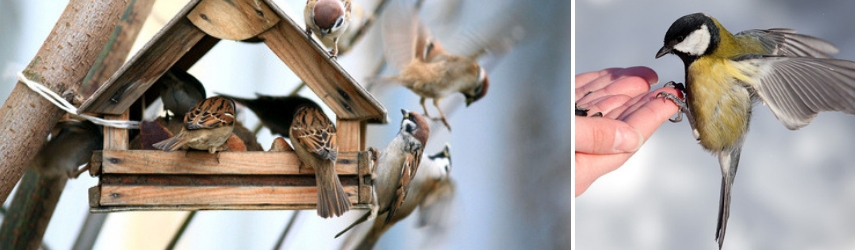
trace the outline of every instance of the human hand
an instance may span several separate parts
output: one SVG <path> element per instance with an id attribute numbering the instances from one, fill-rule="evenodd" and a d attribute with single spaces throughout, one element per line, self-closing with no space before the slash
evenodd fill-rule
<path id="1" fill-rule="evenodd" d="M 650 86 L 658 81 L 658 77 L 652 69 L 645 67 L 632 67 L 630 68 L 610 68 L 595 72 L 589 72 L 576 75 L 575 103 L 578 107 L 588 109 L 589 117 L 574 116 L 576 120 L 575 139 L 576 144 L 575 155 L 575 176 L 576 197 L 584 193 L 597 178 L 622 166 L 661 125 L 678 111 L 678 107 L 672 102 L 656 97 L 657 93 L 665 91 L 683 97 L 675 88 L 662 88 L 654 92 L 649 92 Z M 589 116 L 601 111 L 603 117 L 591 117 Z"/>

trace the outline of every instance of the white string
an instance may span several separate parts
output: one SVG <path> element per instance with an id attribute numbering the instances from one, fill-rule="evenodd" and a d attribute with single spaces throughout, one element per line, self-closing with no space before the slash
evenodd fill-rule
<path id="1" fill-rule="evenodd" d="M 116 128 L 129 129 L 138 129 L 140 122 L 136 121 L 116 120 L 108 120 L 97 117 L 84 114 L 78 114 L 78 109 L 58 94 L 41 84 L 26 78 L 22 72 L 17 72 L 18 79 L 31 89 L 58 107 L 67 112 L 81 117 L 99 125 Z"/>

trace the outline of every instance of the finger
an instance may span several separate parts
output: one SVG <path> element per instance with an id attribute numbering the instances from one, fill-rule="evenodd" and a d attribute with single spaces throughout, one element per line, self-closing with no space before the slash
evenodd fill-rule
<path id="1" fill-rule="evenodd" d="M 576 117 L 575 139 L 576 145 L 576 151 L 591 154 L 613 154 L 637 151 L 643 143 L 643 139 L 640 133 L 634 128 L 628 124 L 621 121 L 606 118 L 596 117 Z"/>
<path id="2" fill-rule="evenodd" d="M 600 177 L 622 166 L 634 153 L 627 153 L 604 155 L 595 155 L 577 152 L 574 155 L 576 165 L 575 170 L 575 195 L 577 197 L 583 193 Z"/>
<path id="3" fill-rule="evenodd" d="M 627 101 L 622 105 L 613 109 L 608 115 L 607 117 L 617 120 L 621 120 L 621 118 L 627 116 L 624 115 L 637 109 L 641 106 L 640 101 L 646 97 L 646 95 L 639 95 L 634 97 Z"/>
<path id="4" fill-rule="evenodd" d="M 591 83 L 583 87 L 581 92 L 586 92 L 590 91 L 591 93 L 587 95 L 580 96 L 580 91 L 577 91 L 577 102 L 583 102 L 587 100 L 599 98 L 608 95 L 621 95 L 636 96 L 649 91 L 651 85 L 658 81 L 658 77 L 654 71 L 646 67 L 634 67 L 618 71 L 612 74 L 602 76 Z"/>
<path id="5" fill-rule="evenodd" d="M 598 71 L 587 72 L 580 74 L 576 75 L 575 79 L 576 87 L 574 88 L 578 89 L 580 87 L 588 84 L 594 80 L 604 75 L 613 73 L 620 70 L 623 70 L 623 68 L 609 68 Z"/>
<path id="6" fill-rule="evenodd" d="M 637 108 L 633 107 L 628 112 L 624 112 L 618 119 L 624 121 L 637 130 L 645 138 L 649 138 L 655 130 L 671 117 L 677 113 L 679 109 L 676 104 L 669 100 L 664 100 L 660 97 L 656 97 L 657 93 L 665 91 L 676 95 L 677 90 L 670 88 L 663 88 L 658 91 L 652 92 L 644 97 L 636 104 Z"/>
<path id="7" fill-rule="evenodd" d="M 589 103 L 576 103 L 581 108 L 589 109 L 588 110 L 589 117 L 590 116 L 598 112 L 602 113 L 604 117 L 610 117 L 613 119 L 620 114 L 613 114 L 612 111 L 624 105 L 628 101 L 632 99 L 631 97 L 623 95 L 614 95 L 600 98 Z"/>

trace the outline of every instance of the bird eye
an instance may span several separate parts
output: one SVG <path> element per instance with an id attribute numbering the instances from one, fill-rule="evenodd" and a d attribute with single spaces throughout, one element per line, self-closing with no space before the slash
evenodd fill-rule
<path id="1" fill-rule="evenodd" d="M 686 38 L 683 36 L 678 36 L 677 39 L 678 41 L 682 41 Z"/>

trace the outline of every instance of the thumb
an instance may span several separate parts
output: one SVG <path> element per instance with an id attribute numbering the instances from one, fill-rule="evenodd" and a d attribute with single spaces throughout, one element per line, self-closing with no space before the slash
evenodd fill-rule
<path id="1" fill-rule="evenodd" d="M 641 134 L 635 128 L 624 122 L 607 118 L 593 117 L 577 117 L 575 133 L 576 139 L 576 151 L 592 154 L 610 154 L 634 152 L 640 148 L 644 140 Z"/>

